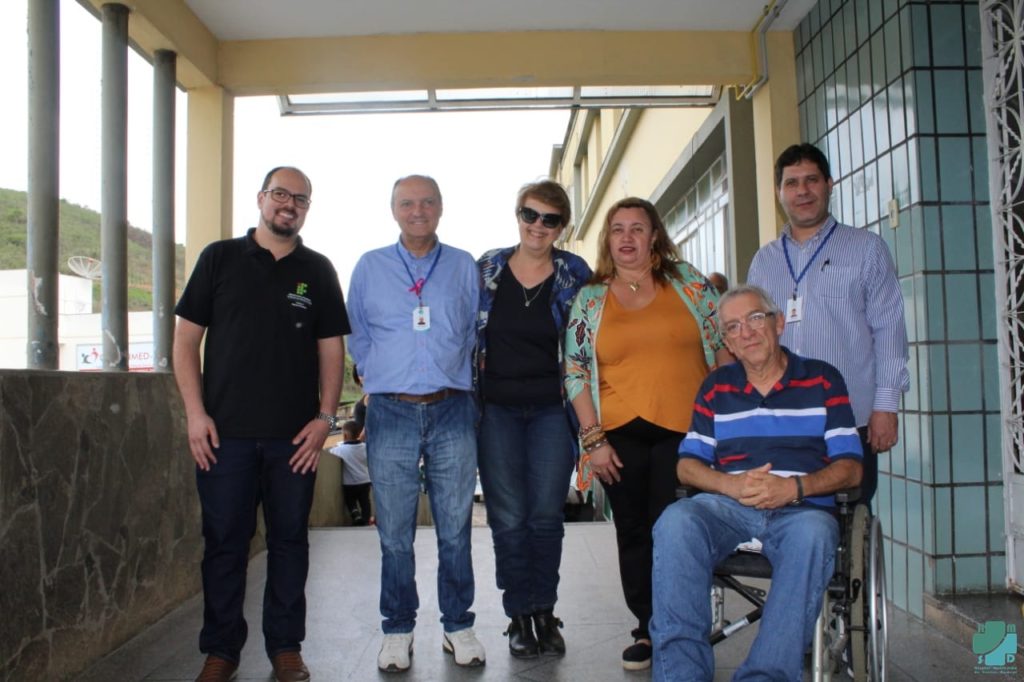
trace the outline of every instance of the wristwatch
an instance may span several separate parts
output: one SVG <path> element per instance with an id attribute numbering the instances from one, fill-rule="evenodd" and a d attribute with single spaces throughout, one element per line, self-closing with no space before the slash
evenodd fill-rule
<path id="1" fill-rule="evenodd" d="M 332 431 L 337 429 L 338 422 L 338 418 L 334 415 L 329 414 L 324 412 L 319 412 L 316 416 L 317 420 L 325 421 L 329 425 L 329 429 Z"/>

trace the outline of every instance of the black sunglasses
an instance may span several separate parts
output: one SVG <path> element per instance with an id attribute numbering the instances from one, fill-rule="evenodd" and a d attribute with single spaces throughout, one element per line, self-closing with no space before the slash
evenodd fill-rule
<path id="1" fill-rule="evenodd" d="M 557 229 L 563 225 L 563 219 L 561 215 L 556 213 L 546 213 L 542 214 L 535 210 L 524 206 L 517 211 L 517 214 L 525 224 L 532 225 L 540 218 L 543 226 L 549 229 Z"/>

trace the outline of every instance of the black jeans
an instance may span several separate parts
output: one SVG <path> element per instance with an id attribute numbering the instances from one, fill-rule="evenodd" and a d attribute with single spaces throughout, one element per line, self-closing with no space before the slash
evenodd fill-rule
<path id="1" fill-rule="evenodd" d="M 652 613 L 652 573 L 653 527 L 662 511 L 675 500 L 678 483 L 676 472 L 679 443 L 685 434 L 663 428 L 637 417 L 623 426 L 606 432 L 609 442 L 622 462 L 620 482 L 604 486 L 611 504 L 617 539 L 621 582 L 627 606 L 638 619 L 638 626 L 633 635 L 638 638 L 649 638 L 648 626 Z"/>

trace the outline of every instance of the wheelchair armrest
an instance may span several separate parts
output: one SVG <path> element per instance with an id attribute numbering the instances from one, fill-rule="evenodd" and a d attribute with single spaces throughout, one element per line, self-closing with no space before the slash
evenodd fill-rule
<path id="1" fill-rule="evenodd" d="M 860 486 L 854 486 L 854 487 L 843 489 L 838 491 L 834 494 L 836 503 L 840 505 L 856 503 L 860 498 Z"/>

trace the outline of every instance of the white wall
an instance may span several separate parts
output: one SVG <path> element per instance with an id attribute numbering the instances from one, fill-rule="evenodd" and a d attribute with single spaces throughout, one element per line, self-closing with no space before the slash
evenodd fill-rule
<path id="1" fill-rule="evenodd" d="M 67 371 L 98 369 L 98 354 L 102 352 L 101 315 L 92 311 L 92 287 L 100 283 L 78 277 L 61 274 L 59 278 L 59 317 L 58 321 L 59 369 Z M 0 271 L 0 368 L 22 369 L 27 367 L 28 307 L 27 270 Z M 128 313 L 129 366 L 132 371 L 152 370 L 152 312 L 145 311 Z"/>

